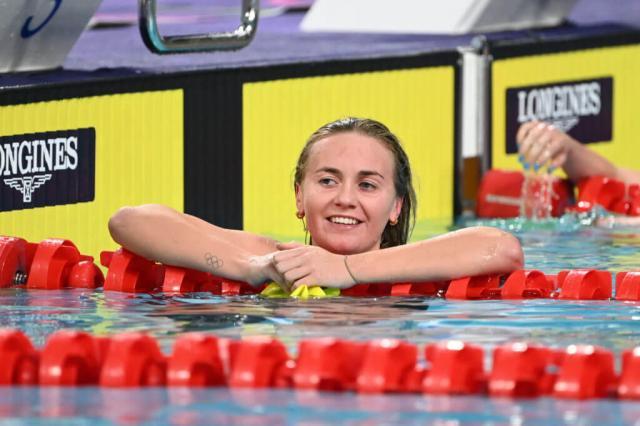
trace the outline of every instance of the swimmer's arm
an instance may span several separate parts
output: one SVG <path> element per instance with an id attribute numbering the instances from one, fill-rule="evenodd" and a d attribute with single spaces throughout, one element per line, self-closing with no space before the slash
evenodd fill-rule
<path id="1" fill-rule="evenodd" d="M 574 182 L 578 182 L 582 179 L 592 176 L 602 176 L 622 180 L 620 175 L 621 169 L 618 168 L 604 157 L 575 140 L 567 137 L 566 142 L 568 146 L 568 152 L 567 159 L 563 166 L 563 168 L 569 179 Z"/>
<path id="2" fill-rule="evenodd" d="M 145 205 L 136 207 L 124 207 L 114 214 L 109 222 L 109 229 L 114 241 L 138 255 L 166 264 L 201 270 L 226 278 L 258 284 L 268 279 L 275 280 L 267 261 L 261 261 L 261 257 L 276 250 L 276 241 L 246 232 L 226 229 L 218 227 L 193 216 L 181 213 L 163 205 Z"/>
<path id="3" fill-rule="evenodd" d="M 563 167 L 567 175 L 573 182 L 577 182 L 582 179 L 591 176 L 602 176 L 621 181 L 627 184 L 640 184 L 640 171 L 616 167 L 615 165 L 599 154 L 589 149 L 576 141 L 570 152 L 566 162 Z"/>
<path id="4" fill-rule="evenodd" d="M 628 184 L 640 184 L 640 171 L 622 168 L 618 168 L 617 173 L 617 179 L 624 182 Z"/>
<path id="5" fill-rule="evenodd" d="M 631 175 L 626 171 L 617 167 L 601 155 L 582 144 L 568 134 L 547 123 L 534 121 L 525 123 L 519 128 L 516 138 L 521 160 L 527 165 L 562 167 L 569 178 L 574 182 L 578 182 L 583 179 L 592 176 L 602 176 L 627 182 L 640 182 L 640 174 Z"/>
<path id="6" fill-rule="evenodd" d="M 504 274 L 523 267 L 523 255 L 519 241 L 509 233 L 491 227 L 476 227 L 464 229 L 423 241 L 396 247 L 349 256 L 348 262 L 353 275 L 361 283 L 390 282 L 415 282 L 448 280 L 462 277 L 489 274 Z"/>

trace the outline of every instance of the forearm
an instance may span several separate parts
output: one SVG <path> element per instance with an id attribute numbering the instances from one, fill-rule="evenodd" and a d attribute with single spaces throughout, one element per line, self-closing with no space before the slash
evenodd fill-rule
<path id="1" fill-rule="evenodd" d="M 464 229 L 431 239 L 407 245 L 349 256 L 348 261 L 350 268 L 359 283 L 390 282 L 417 282 L 446 280 L 467 276 L 508 273 L 523 266 L 522 250 L 517 239 L 510 234 L 494 228 L 477 227 Z"/>
<path id="2" fill-rule="evenodd" d="M 190 268 L 208 272 L 231 279 L 246 281 L 251 279 L 249 264 L 251 257 L 260 253 L 251 253 L 229 240 L 224 230 L 213 226 L 204 222 L 166 207 L 157 205 L 126 207 L 120 210 L 109 220 L 109 229 L 114 240 L 127 249 L 143 257 L 171 265 Z"/>
<path id="3" fill-rule="evenodd" d="M 568 153 L 566 162 L 563 167 L 570 180 L 577 182 L 582 179 L 591 176 L 603 176 L 615 179 L 619 179 L 619 172 L 616 166 L 615 166 L 605 158 L 599 154 L 589 149 L 575 140 L 570 140 L 570 147 Z"/>

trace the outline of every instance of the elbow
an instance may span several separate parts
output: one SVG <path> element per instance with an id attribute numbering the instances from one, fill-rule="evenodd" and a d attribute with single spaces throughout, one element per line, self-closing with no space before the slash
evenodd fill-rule
<path id="1" fill-rule="evenodd" d="M 524 257 L 522 248 L 518 239 L 511 233 L 494 228 L 486 227 L 482 227 L 479 231 L 483 233 L 488 243 L 489 248 L 487 258 L 489 262 L 488 268 L 490 273 L 509 273 L 515 270 L 524 268 Z"/>
<path id="2" fill-rule="evenodd" d="M 154 217 L 166 207 L 158 205 L 149 204 L 133 207 L 125 206 L 117 210 L 110 218 L 108 222 L 108 229 L 114 241 L 127 248 L 130 239 L 135 237 L 136 234 L 147 224 L 152 222 Z"/>
<path id="3" fill-rule="evenodd" d="M 503 234 L 500 241 L 499 256 L 501 260 L 503 272 L 511 272 L 518 269 L 522 269 L 524 266 L 524 254 L 519 240 L 513 235 L 507 232 L 501 231 Z"/>
<path id="4" fill-rule="evenodd" d="M 138 207 L 132 207 L 126 206 L 119 209 L 111 216 L 108 222 L 108 228 L 112 238 L 117 243 L 124 246 L 124 241 L 128 232 L 128 230 L 135 226 L 136 217 L 138 214 Z"/>

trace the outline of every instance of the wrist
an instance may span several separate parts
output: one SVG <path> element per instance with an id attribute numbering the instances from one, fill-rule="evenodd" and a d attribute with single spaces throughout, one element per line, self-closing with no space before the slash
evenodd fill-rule
<path id="1" fill-rule="evenodd" d="M 270 279 L 267 269 L 271 266 L 271 257 L 268 255 L 264 256 L 250 256 L 246 259 L 247 271 L 247 283 L 255 287 L 263 284 Z"/>
<path id="2" fill-rule="evenodd" d="M 359 281 L 355 276 L 349 264 L 349 256 L 345 255 L 343 258 L 343 262 L 346 270 L 349 276 L 352 280 L 353 281 L 352 283 L 353 285 L 358 284 Z"/>

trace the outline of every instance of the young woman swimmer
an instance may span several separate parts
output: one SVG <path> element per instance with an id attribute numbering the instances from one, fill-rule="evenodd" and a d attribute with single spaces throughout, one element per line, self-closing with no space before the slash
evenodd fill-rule
<path id="1" fill-rule="evenodd" d="M 284 243 L 243 231 L 224 229 L 161 205 L 147 205 L 121 208 L 109 221 L 109 231 L 116 242 L 141 256 L 167 264 L 207 271 L 215 275 L 256 285 L 272 281 L 289 290 L 305 285 L 346 288 L 358 283 L 435 281 L 483 274 L 506 273 L 523 266 L 523 256 L 519 242 L 514 236 L 497 229 L 486 227 L 467 228 L 411 244 L 406 243 L 414 219 L 416 203 L 408 158 L 395 135 L 383 124 L 370 119 L 344 118 L 327 124 L 312 134 L 301 152 L 296 168 L 294 187 L 298 218 L 302 220 L 309 234 L 311 244 Z"/>

